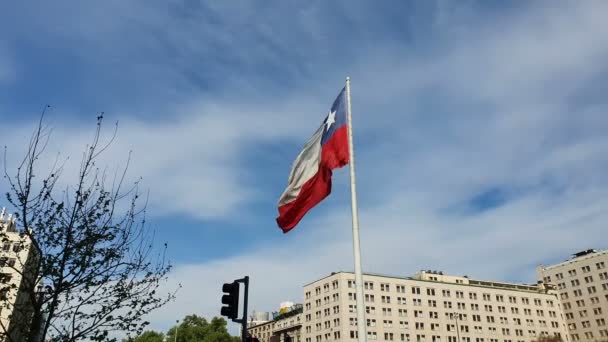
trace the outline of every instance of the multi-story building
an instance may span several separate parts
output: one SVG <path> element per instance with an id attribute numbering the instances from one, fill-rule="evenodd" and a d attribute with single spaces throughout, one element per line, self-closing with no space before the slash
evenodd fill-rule
<path id="1" fill-rule="evenodd" d="M 272 320 L 267 322 L 251 326 L 247 329 L 250 335 L 257 338 L 261 342 L 301 342 L 301 331 L 303 319 L 302 315 L 303 307 L 301 304 L 295 304 L 289 309 L 276 314 Z"/>
<path id="2" fill-rule="evenodd" d="M 5 208 L 0 213 L 0 331 L 0 341 L 7 339 L 8 334 L 14 342 L 23 340 L 22 331 L 26 326 L 31 314 L 31 306 L 30 293 L 23 279 L 31 275 L 32 268 L 35 264 L 38 254 L 27 236 L 17 230 L 15 219 L 10 214 L 5 217 Z"/>
<path id="3" fill-rule="evenodd" d="M 363 274 L 366 318 L 367 340 L 433 342 L 514 342 L 533 341 L 545 336 L 559 336 L 565 341 L 569 340 L 560 302 L 556 291 L 540 283 L 536 285 L 528 285 L 476 280 L 463 277 L 445 275 L 441 272 L 423 271 L 412 277 L 398 277 L 369 274 Z M 337 272 L 304 286 L 304 318 L 302 334 L 304 342 L 355 341 L 357 334 L 355 275 L 348 272 Z"/>
<path id="4" fill-rule="evenodd" d="M 608 250 L 601 251 L 588 250 L 574 254 L 570 260 L 551 266 L 537 266 L 537 273 L 538 279 L 546 283 L 555 285 L 561 300 L 565 318 L 572 341 L 608 341 Z"/>

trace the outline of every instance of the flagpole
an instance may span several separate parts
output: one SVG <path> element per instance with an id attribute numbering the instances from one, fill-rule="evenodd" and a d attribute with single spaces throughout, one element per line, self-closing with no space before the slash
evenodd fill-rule
<path id="1" fill-rule="evenodd" d="M 355 160 L 353 143 L 351 103 L 350 84 L 350 77 L 346 77 L 346 84 L 347 110 L 348 139 L 350 176 L 351 198 L 352 220 L 353 244 L 355 271 L 356 300 L 357 306 L 357 315 L 358 337 L 358 342 L 366 342 L 367 339 L 363 287 L 359 233 L 359 228 L 356 189 L 355 166 Z"/>

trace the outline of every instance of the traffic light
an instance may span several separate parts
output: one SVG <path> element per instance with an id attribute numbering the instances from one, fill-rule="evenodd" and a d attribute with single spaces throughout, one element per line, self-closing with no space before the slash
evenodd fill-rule
<path id="1" fill-rule="evenodd" d="M 222 290 L 225 294 L 221 298 L 222 304 L 227 305 L 221 307 L 221 315 L 229 318 L 233 320 L 237 319 L 238 315 L 239 293 L 239 283 L 235 281 L 235 282 L 223 284 Z"/>

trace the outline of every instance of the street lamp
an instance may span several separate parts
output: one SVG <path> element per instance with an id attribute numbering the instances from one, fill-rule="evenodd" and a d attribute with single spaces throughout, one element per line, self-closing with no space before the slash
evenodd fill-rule
<path id="1" fill-rule="evenodd" d="M 454 312 L 453 314 L 452 312 L 452 317 L 455 319 L 456 323 L 457 336 L 458 342 L 460 342 L 459 330 L 458 321 L 459 317 L 459 313 L 458 312 Z"/>
<path id="2" fill-rule="evenodd" d="M 174 342 L 178 341 L 177 340 L 177 337 L 179 325 L 179 320 L 176 320 L 176 329 L 174 338 Z"/>

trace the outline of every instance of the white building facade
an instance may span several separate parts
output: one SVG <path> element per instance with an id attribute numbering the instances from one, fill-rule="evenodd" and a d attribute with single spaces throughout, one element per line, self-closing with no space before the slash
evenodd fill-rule
<path id="1" fill-rule="evenodd" d="M 9 334 L 15 342 L 23 340 L 21 331 L 28 322 L 31 314 L 31 307 L 30 292 L 25 287 L 24 277 L 31 276 L 31 269 L 35 264 L 38 253 L 36 253 L 31 241 L 25 234 L 18 232 L 15 220 L 11 215 L 5 216 L 5 209 L 1 209 L 0 218 L 0 337 L 0 341 L 6 340 Z"/>
<path id="2" fill-rule="evenodd" d="M 367 341 L 464 342 L 515 342 L 534 341 L 544 336 L 559 336 L 565 341 L 569 340 L 562 310 L 557 292 L 542 285 L 527 285 L 473 280 L 468 278 L 444 275 L 440 272 L 423 271 L 412 277 L 397 277 L 368 274 L 363 275 L 367 332 Z M 302 330 L 303 342 L 355 341 L 357 337 L 355 274 L 347 272 L 337 272 L 304 286 L 304 319 Z"/>
<path id="3" fill-rule="evenodd" d="M 568 329 L 572 341 L 608 341 L 608 250 L 601 251 L 587 250 L 575 254 L 571 259 L 561 263 L 549 266 L 537 266 L 537 273 L 538 279 L 555 286 L 560 296 Z"/>
<path id="4" fill-rule="evenodd" d="M 252 337 L 256 337 L 261 342 L 302 342 L 301 332 L 303 320 L 301 304 L 294 304 L 288 311 L 278 312 L 271 321 L 248 326 L 248 332 Z"/>

